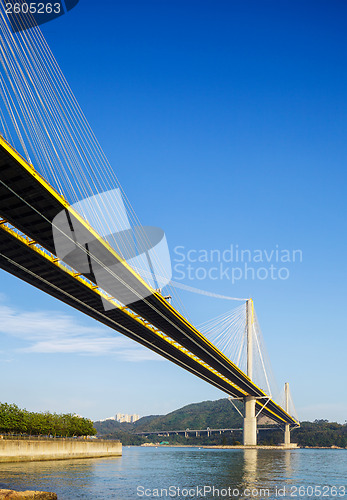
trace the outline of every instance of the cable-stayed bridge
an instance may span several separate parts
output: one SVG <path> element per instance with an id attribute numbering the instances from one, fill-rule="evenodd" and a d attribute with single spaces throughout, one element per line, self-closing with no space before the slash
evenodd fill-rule
<path id="1" fill-rule="evenodd" d="M 290 409 L 288 386 L 284 408 L 273 399 L 268 379 L 263 389 L 255 382 L 254 367 L 260 363 L 266 376 L 265 364 L 259 344 L 257 323 L 252 300 L 248 299 L 242 308 L 244 323 L 240 319 L 235 330 L 242 335 L 236 359 L 232 360 L 218 346 L 218 338 L 215 343 L 208 339 L 209 332 L 217 329 L 207 324 L 205 334 L 196 327 L 129 263 L 129 245 L 122 244 L 121 251 L 106 238 L 102 237 L 68 199 L 75 202 L 119 184 L 38 28 L 15 34 L 11 33 L 5 14 L 1 9 L 1 59 L 3 70 L 1 89 L 3 104 L 1 111 L 0 166 L 0 267 L 5 270 L 152 350 L 223 391 L 231 397 L 244 401 L 244 445 L 256 445 L 257 415 L 265 415 L 285 428 L 285 443 L 289 443 L 290 428 L 297 426 L 299 422 Z M 231 339 L 231 323 L 224 317 L 221 324 L 230 324 L 226 332 L 219 331 L 218 337 Z M 57 233 L 60 242 L 66 251 L 62 259 L 57 249 Z M 103 217 L 108 210 L 108 206 L 98 206 L 98 217 Z M 107 218 L 122 218 L 121 214 L 113 212 Z M 260 359 L 253 359 L 258 351 Z M 240 368 L 243 355 L 244 369 Z M 30 161 L 34 158 L 35 168 Z"/>

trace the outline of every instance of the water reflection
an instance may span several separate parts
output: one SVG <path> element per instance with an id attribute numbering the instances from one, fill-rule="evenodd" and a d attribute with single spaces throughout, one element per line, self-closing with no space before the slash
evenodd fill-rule
<path id="1" fill-rule="evenodd" d="M 141 485 L 152 490 L 156 488 L 168 488 L 172 486 L 183 488 L 208 485 L 223 490 L 230 488 L 238 490 L 267 488 L 274 499 L 276 489 L 296 485 L 322 485 L 327 484 L 344 485 L 347 466 L 347 450 L 272 450 L 250 449 L 246 450 L 224 449 L 170 448 L 135 448 L 124 448 L 122 457 L 106 459 L 93 459 L 66 461 L 0 464 L 0 487 L 9 488 L 55 491 L 58 495 L 59 500 L 103 500 L 107 499 L 124 500 L 140 498 L 137 494 L 137 487 Z M 310 500 L 307 495 L 300 498 Z M 204 498 L 213 498 L 210 494 Z M 225 498 L 237 498 L 231 495 Z"/>
<path id="2" fill-rule="evenodd" d="M 75 498 L 79 498 L 79 494 L 84 492 L 92 489 L 95 483 L 95 477 L 99 475 L 102 470 L 102 476 L 107 477 L 107 464 L 111 465 L 112 469 L 112 476 L 115 477 L 114 468 L 115 463 L 120 460 L 120 457 L 114 457 L 111 459 L 91 459 L 32 462 L 0 464 L 0 487 L 21 490 L 29 489 L 30 490 L 59 491 L 61 488 L 70 491 L 75 490 Z"/>
<path id="3" fill-rule="evenodd" d="M 244 462 L 243 467 L 244 471 L 243 472 L 243 488 L 252 488 L 256 486 L 258 477 L 258 470 L 257 466 L 258 458 L 258 449 L 244 449 L 243 452 L 243 458 Z"/>

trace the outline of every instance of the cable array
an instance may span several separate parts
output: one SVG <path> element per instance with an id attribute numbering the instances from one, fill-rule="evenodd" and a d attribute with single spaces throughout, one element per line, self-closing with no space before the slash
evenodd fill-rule
<path id="1" fill-rule="evenodd" d="M 106 228 L 107 241 L 123 259 L 130 260 L 133 256 L 130 247 L 138 246 L 149 249 L 150 243 L 130 202 L 120 184 L 114 170 L 101 147 L 44 37 L 38 25 L 26 30 L 13 33 L 2 2 L 0 6 L 0 62 L 2 70 L 0 85 L 0 132 L 70 204 L 76 205 L 84 218 L 92 217 L 96 226 Z M 247 327 L 245 302 L 238 307 L 199 326 L 200 332 L 243 371 L 247 372 Z M 270 396 L 276 393 L 274 379 L 258 320 L 255 314 L 252 329 L 253 340 L 254 382 Z M 136 234 L 138 239 L 128 246 L 120 243 L 114 234 L 125 228 L 123 203 L 108 204 L 106 196 L 97 196 L 101 193 L 112 192 L 116 189 L 120 191 L 126 212 L 128 228 L 137 228 Z M 213 293 L 172 281 L 167 292 L 173 297 L 176 307 L 185 310 L 175 289 L 179 288 L 188 291 L 226 300 L 246 300 Z M 170 318 L 141 296 L 97 257 L 88 252 L 89 257 L 140 299 L 171 323 Z M 152 273 L 147 271 L 148 267 L 145 262 L 134 270 L 149 284 L 153 287 Z M 152 253 L 159 278 L 167 275 L 154 249 Z M 82 252 L 86 252 L 85 246 L 77 244 Z M 46 219 L 45 214 L 39 213 L 42 218 Z"/>
<path id="2" fill-rule="evenodd" d="M 245 304 L 242 305 L 217 317 L 203 323 L 198 326 L 199 330 L 217 347 L 235 364 L 243 371 L 246 372 L 246 361 L 244 345 L 246 337 L 246 311 Z"/>
<path id="3" fill-rule="evenodd" d="M 119 182 L 115 172 L 107 159 L 38 25 L 13 34 L 3 3 L 0 3 L 0 60 L 2 71 L 0 86 L 1 101 L 0 112 L 0 133 L 47 179 L 50 184 L 72 204 L 87 200 L 84 206 L 89 208 L 85 212 L 81 209 L 81 216 L 87 219 L 87 214 L 93 213 L 93 220 L 98 221 L 98 226 L 108 229 L 108 241 L 124 259 L 129 260 L 132 256 L 130 249 L 125 245 L 119 245 L 119 240 L 111 235 L 124 228 L 124 212 L 121 205 L 113 204 L 111 213 L 105 197 L 95 195 L 120 189 L 130 228 L 137 228 L 136 235 L 137 241 L 132 244 L 148 248 L 150 244 L 134 210 Z M 150 253 L 156 267 L 165 277 L 166 273 L 154 250 Z M 179 297 L 174 288 L 170 288 L 169 292 L 180 308 L 184 309 Z M 137 260 L 143 260 L 143 270 L 149 266 L 144 255 Z M 152 285 L 154 279 L 144 278 L 147 283 Z"/>
<path id="4" fill-rule="evenodd" d="M 109 229 L 110 235 L 114 230 L 116 220 L 122 228 L 125 214 L 121 211 L 109 214 L 109 207 L 105 205 L 103 199 L 97 196 L 99 192 L 112 191 L 115 187 L 121 190 L 131 227 L 139 226 L 138 220 L 108 161 L 39 28 L 35 26 L 29 30 L 13 33 L 2 5 L 0 5 L 0 35 L 1 39 L 0 56 L 2 68 L 1 93 L 2 97 L 1 116 L 2 134 L 27 158 L 28 162 L 35 164 L 35 168 L 72 204 L 80 203 L 82 217 L 89 211 L 100 225 Z M 103 265 L 96 255 L 90 255 L 92 261 L 103 267 L 114 279 L 119 281 L 131 291 L 136 292 L 110 269 Z M 115 240 L 115 247 L 124 259 L 130 258 L 126 246 L 118 248 Z M 92 198 L 93 202 L 85 212 L 80 201 Z M 140 234 L 144 247 L 146 242 L 146 235 Z M 144 300 L 152 309 L 156 308 L 145 299 Z M 111 219 L 114 227 L 108 227 Z M 40 213 L 41 218 L 45 219 L 45 214 Z M 177 297 L 173 288 L 171 294 Z M 81 245 L 79 250 L 86 251 Z"/>
<path id="5" fill-rule="evenodd" d="M 293 401 L 291 393 L 289 387 L 288 388 L 288 412 L 290 416 L 292 416 L 295 420 L 299 421 L 299 418 Z M 285 389 L 283 389 L 279 397 L 279 404 L 284 408 L 286 408 L 286 398 Z"/>
<path id="6" fill-rule="evenodd" d="M 254 308 L 253 327 L 253 358 L 255 361 L 253 368 L 253 380 L 261 387 L 262 387 L 275 401 L 278 395 L 278 386 L 274 375 L 264 339 L 255 309 Z"/>
<path id="7" fill-rule="evenodd" d="M 246 305 L 244 303 L 238 307 L 202 324 L 198 327 L 201 332 L 222 352 L 235 364 L 244 372 L 247 373 L 247 330 Z M 253 375 L 252 379 L 257 386 L 267 393 L 271 397 L 278 394 L 276 381 L 271 368 L 271 364 L 266 349 L 265 344 L 258 320 L 254 310 L 253 323 L 251 329 L 253 340 L 252 344 L 253 354 Z"/>

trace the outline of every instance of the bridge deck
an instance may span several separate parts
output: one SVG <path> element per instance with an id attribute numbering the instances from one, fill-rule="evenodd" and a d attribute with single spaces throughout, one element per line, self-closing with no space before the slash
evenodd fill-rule
<path id="1" fill-rule="evenodd" d="M 233 385 L 222 379 L 207 367 L 201 364 L 196 356 L 192 356 L 188 351 L 183 351 L 179 344 L 170 340 L 167 336 L 163 337 L 159 330 L 144 322 L 130 311 L 116 306 L 106 311 L 103 304 L 103 300 L 108 300 L 107 296 L 93 283 L 78 276 L 60 261 L 41 249 L 39 245 L 33 244 L 31 240 L 20 235 L 4 221 L 0 219 L 0 267 L 5 270 L 99 321 L 138 342 L 179 365 L 222 390 L 232 394 L 237 397 L 243 395 Z"/>
<path id="2" fill-rule="evenodd" d="M 171 360 L 231 395 L 235 397 L 250 395 L 260 398 L 257 402 L 258 409 L 266 402 L 266 394 L 251 381 L 245 374 L 216 348 L 192 325 L 159 294 L 149 287 L 127 264 L 70 206 L 7 142 L 0 138 L 0 216 L 34 241 L 17 238 L 4 223 L 1 227 L 0 238 L 2 256 L 0 266 L 15 275 L 132 338 Z M 102 255 L 106 270 L 112 268 L 111 278 L 118 283 L 116 289 L 105 290 L 122 303 L 127 304 L 133 313 L 117 308 L 105 312 L 100 295 L 97 291 L 96 279 L 91 267 L 86 280 L 78 278 L 78 258 L 67 264 L 74 264 L 75 273 L 62 272 L 62 267 L 54 265 L 55 248 L 53 238 L 52 223 L 54 218 L 64 211 L 68 214 L 74 229 L 87 234 L 94 247 L 94 254 Z M 263 412 L 278 422 L 297 425 L 296 421 L 271 399 Z M 47 252 L 35 252 L 36 242 L 54 255 L 47 259 Z M 94 284 L 87 287 L 88 279 Z M 138 300 L 138 296 L 147 298 Z"/>

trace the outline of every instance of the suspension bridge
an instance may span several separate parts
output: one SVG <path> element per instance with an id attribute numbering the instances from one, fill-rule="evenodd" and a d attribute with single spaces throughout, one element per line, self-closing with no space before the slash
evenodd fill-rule
<path id="1" fill-rule="evenodd" d="M 129 229 L 124 222 L 124 212 L 120 204 L 111 206 L 99 200 L 98 193 L 109 192 L 116 187 L 121 190 L 119 183 L 43 36 L 38 27 L 14 34 L 3 9 L 0 5 L 1 62 L 2 66 L 0 122 L 0 268 L 150 349 L 236 399 L 244 401 L 244 445 L 255 445 L 257 438 L 257 417 L 264 414 L 284 429 L 284 443 L 289 446 L 291 429 L 299 425 L 286 384 L 284 405 L 276 402 L 273 396 L 262 338 L 252 299 L 243 300 L 242 305 L 226 314 L 196 328 L 179 309 L 180 303 L 175 288 L 167 287 L 173 299 L 173 304 L 155 286 L 152 267 L 147 275 L 131 264 L 133 257 L 133 233 L 126 232 L 127 236 L 121 243 L 114 237 L 104 237 L 97 228 L 99 221 L 112 232 L 110 226 Z M 94 199 L 91 209 L 93 223 L 77 206 L 82 199 Z M 132 227 L 140 227 L 135 214 L 123 191 L 124 204 Z M 135 247 L 148 248 L 147 234 L 137 230 Z M 160 260 L 155 256 L 157 269 L 162 269 Z"/>

